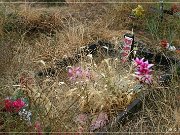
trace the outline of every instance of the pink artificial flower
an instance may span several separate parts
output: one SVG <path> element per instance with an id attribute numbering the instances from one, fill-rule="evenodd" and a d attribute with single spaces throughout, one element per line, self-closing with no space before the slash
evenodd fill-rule
<path id="1" fill-rule="evenodd" d="M 88 118 L 87 114 L 82 114 L 84 113 L 80 114 L 76 117 L 75 122 L 81 124 L 81 125 L 85 125 L 88 119 Z"/>
<path id="2" fill-rule="evenodd" d="M 90 79 L 91 78 L 91 74 L 89 69 L 84 70 L 80 67 L 72 67 L 68 69 L 68 75 L 70 79 L 70 80 L 75 81 L 77 79 L 83 79 L 81 80 L 86 79 Z"/>
<path id="3" fill-rule="evenodd" d="M 42 130 L 41 125 L 39 121 L 36 121 L 34 126 L 38 133 L 38 135 L 43 135 L 42 132 Z"/>
<path id="4" fill-rule="evenodd" d="M 92 121 L 91 123 L 90 130 L 93 131 L 100 128 L 104 126 L 109 122 L 107 113 L 103 112 L 102 112 L 96 116 Z"/>
<path id="5" fill-rule="evenodd" d="M 144 62 L 140 65 L 140 66 L 144 68 L 150 68 L 155 64 L 150 64 L 148 63 L 150 62 L 146 61 Z"/>
<path id="6" fill-rule="evenodd" d="M 13 111 L 17 112 L 23 107 L 25 106 L 25 102 L 24 102 L 20 99 L 18 99 L 14 101 L 13 101 L 9 99 L 5 99 L 5 107 L 6 111 L 11 112 L 15 112 Z"/>
<path id="7" fill-rule="evenodd" d="M 143 57 L 142 59 L 136 58 L 137 59 L 133 60 L 135 64 L 135 66 L 138 66 L 142 64 L 144 59 Z"/>
<path id="8" fill-rule="evenodd" d="M 128 59 L 128 54 L 130 53 L 131 47 L 133 40 L 132 38 L 125 36 L 124 41 L 124 43 L 121 55 L 122 59 L 122 63 L 125 63 Z"/>
<path id="9" fill-rule="evenodd" d="M 141 82 L 148 83 L 146 84 L 151 84 L 152 82 L 152 74 L 151 76 L 152 70 L 150 68 L 155 64 L 149 64 L 149 63 L 148 61 L 144 61 L 144 58 L 141 59 L 137 58 L 134 60 L 133 60 L 135 64 L 136 68 L 136 73 L 135 71 L 136 79 L 137 79 Z"/>
<path id="10" fill-rule="evenodd" d="M 128 56 L 128 53 L 127 52 L 123 52 L 122 55 L 124 57 Z"/>
<path id="11" fill-rule="evenodd" d="M 127 61 L 126 57 L 125 59 L 124 57 L 121 61 L 122 63 L 126 63 Z"/>
<path id="12" fill-rule="evenodd" d="M 152 75 L 149 75 L 148 74 L 144 75 L 141 79 L 142 81 L 148 84 L 151 84 L 152 82 Z"/>
<path id="13" fill-rule="evenodd" d="M 14 107 L 16 112 L 17 112 L 22 108 L 25 106 L 25 102 L 20 99 L 18 99 L 12 103 L 13 107 Z"/>
<path id="14" fill-rule="evenodd" d="M 6 111 L 11 112 L 13 111 L 13 102 L 9 99 L 5 99 L 5 107 Z"/>
<path id="15" fill-rule="evenodd" d="M 72 67 L 68 69 L 68 75 L 71 81 L 72 79 L 73 81 L 77 79 L 76 78 L 83 76 L 82 75 L 82 71 L 81 67 Z"/>
<path id="16" fill-rule="evenodd" d="M 131 47 L 129 46 L 124 46 L 123 49 L 125 51 L 130 51 Z"/>
<path id="17" fill-rule="evenodd" d="M 129 37 L 125 36 L 124 41 L 125 45 L 131 46 L 132 44 L 133 39 Z"/>
<path id="18" fill-rule="evenodd" d="M 151 75 L 145 74 L 147 75 L 136 75 L 136 79 L 140 81 L 141 83 L 145 83 L 150 84 L 152 83 L 152 75 Z"/>
<path id="19" fill-rule="evenodd" d="M 139 75 L 142 74 L 142 75 L 145 74 L 149 74 L 153 71 L 148 68 L 143 68 L 141 65 L 139 68 L 138 66 L 137 72 L 134 72 Z"/>

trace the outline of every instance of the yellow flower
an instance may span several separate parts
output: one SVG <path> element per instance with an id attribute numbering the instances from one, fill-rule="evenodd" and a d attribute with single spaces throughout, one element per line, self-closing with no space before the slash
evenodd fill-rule
<path id="1" fill-rule="evenodd" d="M 140 17 L 142 17 L 144 14 L 144 10 L 142 6 L 141 5 L 137 5 L 139 6 L 131 11 L 133 12 L 135 16 Z"/>

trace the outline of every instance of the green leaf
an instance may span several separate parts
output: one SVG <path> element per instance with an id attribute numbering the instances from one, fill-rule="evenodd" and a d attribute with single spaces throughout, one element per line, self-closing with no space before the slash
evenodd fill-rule
<path id="1" fill-rule="evenodd" d="M 12 95 L 15 95 L 11 98 L 14 100 L 15 100 L 24 96 L 23 92 L 20 90 L 16 90 L 18 91 L 14 91 L 16 92 Z"/>

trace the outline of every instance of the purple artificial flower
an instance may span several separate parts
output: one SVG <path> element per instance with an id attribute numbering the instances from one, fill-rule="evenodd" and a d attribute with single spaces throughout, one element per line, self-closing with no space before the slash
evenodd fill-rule
<path id="1" fill-rule="evenodd" d="M 91 74 L 89 69 L 84 70 L 80 67 L 72 67 L 68 69 L 68 77 L 71 79 L 69 80 L 76 81 L 76 79 L 80 79 L 83 80 L 86 79 L 84 80 L 88 79 L 88 81 L 91 77 Z"/>
<path id="2" fill-rule="evenodd" d="M 68 70 L 68 75 L 70 79 L 71 80 L 75 81 L 76 79 L 82 77 L 82 71 L 81 67 L 70 67 Z"/>

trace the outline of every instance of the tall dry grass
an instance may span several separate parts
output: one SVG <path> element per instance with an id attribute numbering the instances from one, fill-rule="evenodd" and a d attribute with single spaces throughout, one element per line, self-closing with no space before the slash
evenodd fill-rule
<path id="1" fill-rule="evenodd" d="M 59 81 L 63 81 L 58 78 L 45 78 L 38 80 L 35 76 L 35 71 L 54 66 L 54 61 L 70 55 L 79 47 L 95 41 L 99 39 L 106 39 L 111 40 L 116 39 L 120 39 L 124 33 L 131 31 L 133 23 L 128 17 L 128 15 L 138 4 L 130 4 L 126 3 L 122 4 L 76 4 L 70 3 L 68 6 L 56 7 L 37 6 L 33 7 L 30 5 L 14 5 L 10 4 L 2 5 L 1 17 L 0 38 L 1 42 L 0 47 L 0 70 L 1 74 L 0 83 L 0 99 L 1 101 L 15 91 L 16 87 L 12 86 L 18 84 L 19 79 L 23 73 L 29 74 L 35 81 L 33 87 L 22 89 L 32 101 L 32 113 L 40 120 L 43 127 L 48 128 L 50 126 L 52 131 L 76 131 L 77 125 L 71 120 L 78 114 L 77 107 L 71 108 L 72 104 L 76 103 L 76 99 L 73 103 L 68 101 L 64 100 L 64 91 L 68 90 L 70 86 L 60 85 Z M 147 98 L 143 102 L 143 109 L 130 121 L 124 127 L 111 127 L 110 131 L 127 132 L 162 132 L 179 131 L 179 80 L 176 77 L 169 86 L 154 86 L 149 90 Z M 3 131 L 34 131 L 32 126 L 27 127 L 26 124 L 17 117 L 12 117 L 11 115 L 1 112 L 0 127 Z M 140 38 L 143 38 L 148 45 L 151 46 L 156 47 L 158 43 L 154 41 L 151 35 L 146 31 L 144 35 L 137 34 L 135 30 L 135 34 Z M 136 21 L 135 19 L 136 30 L 146 30 L 145 20 Z M 143 7 L 148 9 L 152 5 L 144 4 Z M 177 40 L 174 42 L 180 43 L 175 35 L 173 40 Z M 60 79 L 67 77 L 66 72 L 64 72 L 64 76 Z M 175 22 L 174 27 L 179 26 L 177 22 Z M 180 32 L 176 29 L 177 35 Z"/>

